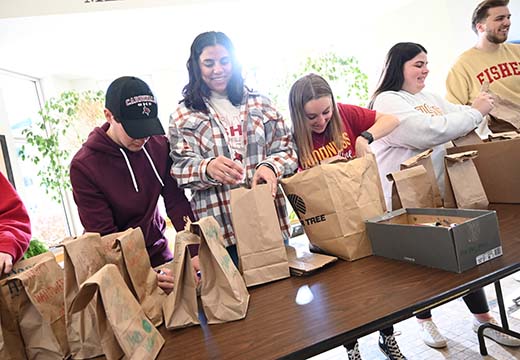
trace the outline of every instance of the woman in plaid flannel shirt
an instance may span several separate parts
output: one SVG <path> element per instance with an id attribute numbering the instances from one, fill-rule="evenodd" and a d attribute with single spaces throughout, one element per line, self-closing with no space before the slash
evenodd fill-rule
<path id="1" fill-rule="evenodd" d="M 190 189 L 192 193 L 191 206 L 197 219 L 212 215 L 219 222 L 227 248 L 236 264 L 236 242 L 230 216 L 230 190 L 245 182 L 253 186 L 264 182 L 270 184 L 277 209 L 281 228 L 285 238 L 289 238 L 289 223 L 283 195 L 277 184 L 278 179 L 297 170 L 297 160 L 291 133 L 280 113 L 272 105 L 268 98 L 245 87 L 240 66 L 236 60 L 232 41 L 222 32 L 206 32 L 197 36 L 192 44 L 190 57 L 187 63 L 189 81 L 183 90 L 183 98 L 177 110 L 170 116 L 169 137 L 173 162 L 171 173 L 177 180 L 179 187 Z"/>

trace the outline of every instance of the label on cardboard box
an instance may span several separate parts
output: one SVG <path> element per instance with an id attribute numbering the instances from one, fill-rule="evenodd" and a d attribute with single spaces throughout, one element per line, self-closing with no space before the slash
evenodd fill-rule
<path id="1" fill-rule="evenodd" d="M 499 246 L 486 252 L 476 257 L 476 264 L 479 265 L 483 263 L 493 259 L 503 254 L 502 250 L 502 246 Z"/>

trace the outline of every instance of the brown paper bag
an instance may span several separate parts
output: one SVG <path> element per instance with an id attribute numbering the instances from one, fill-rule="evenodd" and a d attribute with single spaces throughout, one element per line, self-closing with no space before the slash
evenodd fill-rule
<path id="1" fill-rule="evenodd" d="M 493 93 L 494 100 L 495 100 L 493 109 L 490 112 L 488 116 L 488 126 L 492 132 L 501 132 L 512 131 L 520 129 L 520 105 L 508 100 L 501 97 Z"/>
<path id="2" fill-rule="evenodd" d="M 50 259 L 55 260 L 54 256 L 50 251 L 42 254 L 35 256 L 25 260 L 21 260 L 14 264 L 10 273 L 6 276 L 4 275 L 0 280 L 0 326 L 2 333 L 2 339 L 3 343 L 0 347 L 0 359 L 12 360 L 27 359 L 24 349 L 25 347 L 20 330 L 18 322 L 20 305 L 22 287 L 19 281 L 13 281 L 8 283 L 7 280 L 18 274 L 30 269 L 36 265 Z"/>
<path id="3" fill-rule="evenodd" d="M 188 245 L 195 244 L 200 244 L 200 237 L 186 230 L 176 233 L 174 255 L 173 263 L 168 264 L 168 268 L 172 270 L 173 276 L 175 280 L 174 288 L 163 303 L 162 307 L 164 318 L 166 328 L 170 330 L 199 324 L 198 313 L 197 294 L 194 269 L 192 265 L 190 254 L 188 250 Z"/>
<path id="4" fill-rule="evenodd" d="M 493 96 L 494 104 L 493 108 L 488 115 L 488 128 L 494 133 L 514 131 L 520 129 L 520 104 L 517 104 L 494 93 L 489 90 L 489 82 L 485 81 L 481 87 L 481 91 L 490 93 Z"/>
<path id="5" fill-rule="evenodd" d="M 237 242 L 237 250 L 239 257 L 240 269 L 247 287 L 290 277 L 287 256 L 273 198 L 271 194 L 270 185 L 262 184 L 252 189 L 240 188 L 231 190 L 231 217 Z"/>
<path id="6" fill-rule="evenodd" d="M 4 341 L 4 337 L 1 324 L 2 324 L 2 314 L 0 310 L 0 358 L 3 359 L 10 360 L 14 357 L 11 357 L 8 353 L 7 346 Z M 5 306 L 3 307 L 7 306 L 3 303 L 1 296 L 0 297 L 0 307 Z"/>
<path id="7" fill-rule="evenodd" d="M 490 113 L 487 116 L 488 128 L 494 133 L 506 132 L 515 131 L 517 128 L 513 125 L 507 121 L 502 119 L 502 118 L 494 116 Z"/>
<path id="8" fill-rule="evenodd" d="M 366 156 L 349 161 L 341 161 L 330 164 L 319 165 L 303 171 L 281 181 L 285 193 L 303 226 L 311 244 L 324 252 L 341 258 L 345 260 L 352 261 L 372 254 L 371 245 L 365 231 L 365 220 L 383 214 L 386 208 L 379 175 L 374 155 L 370 154 Z"/>
<path id="9" fill-rule="evenodd" d="M 200 236 L 201 241 L 199 251 L 200 270 L 202 275 L 201 280 L 201 300 L 208 324 L 213 324 L 242 319 L 246 316 L 249 300 L 249 294 L 243 279 L 233 262 L 223 244 L 223 240 L 219 224 L 213 217 L 207 217 L 201 219 L 197 222 L 191 224 L 190 231 Z"/>
<path id="10" fill-rule="evenodd" d="M 98 356 L 103 354 L 103 350 L 101 346 L 101 338 L 96 326 L 96 306 L 94 302 L 89 304 L 82 311 L 72 314 L 70 311 L 71 304 L 77 293 L 81 284 L 91 276 L 95 274 L 106 263 L 103 254 L 107 250 L 103 248 L 100 235 L 97 233 L 86 233 L 74 239 L 70 238 L 63 241 L 61 245 L 63 247 L 64 261 L 65 314 L 69 343 L 72 356 L 75 359 L 86 359 Z"/>
<path id="11" fill-rule="evenodd" d="M 102 259 L 102 266 L 108 264 L 112 264 L 116 265 L 120 272 L 125 282 L 136 298 L 137 300 L 137 294 L 133 291 L 132 282 L 129 272 L 127 271 L 123 254 L 123 249 L 122 249 L 118 240 L 120 236 L 124 236 L 126 232 L 125 231 L 104 235 L 94 241 L 99 242 L 96 246 L 99 252 Z"/>
<path id="12" fill-rule="evenodd" d="M 478 151 L 469 151 L 445 156 L 446 175 L 445 176 L 446 187 L 445 202 L 445 207 L 457 207 L 463 209 L 487 209 L 489 204 L 487 197 L 478 173 L 472 159 L 478 155 Z"/>
<path id="13" fill-rule="evenodd" d="M 69 353 L 64 313 L 64 304 L 63 271 L 53 258 L 49 258 L 29 269 L 11 277 L 7 281 L 7 286 L 12 288 L 13 285 L 21 288 L 17 299 L 14 300 L 19 324 L 19 328 L 25 345 L 25 351 L 29 359 L 65 359 Z M 13 282 L 18 284 L 9 284 Z"/>
<path id="14" fill-rule="evenodd" d="M 433 150 L 429 149 L 411 158 L 400 164 L 401 171 L 403 170 L 420 165 L 422 165 L 425 169 L 429 179 L 432 186 L 433 195 L 434 199 L 433 203 L 433 207 L 443 207 L 442 198 L 439 187 L 437 183 L 436 177 L 432 162 L 431 157 Z"/>
<path id="15" fill-rule="evenodd" d="M 75 313 L 82 310 L 90 303 L 97 292 L 96 319 L 96 327 L 101 335 L 103 351 L 107 359 L 120 359 L 123 354 L 130 359 L 155 359 L 164 344 L 164 339 L 146 316 L 134 296 L 129 290 L 118 269 L 114 264 L 107 264 L 82 284 L 71 305 L 70 312 Z"/>
<path id="16" fill-rule="evenodd" d="M 336 261 L 337 261 L 337 257 L 316 253 L 306 252 L 298 253 L 295 247 L 286 244 L 286 251 L 289 263 L 291 275 L 298 276 L 302 276 L 309 275 L 315 272 L 323 267 Z"/>
<path id="17" fill-rule="evenodd" d="M 491 142 L 496 141 L 508 140 L 511 139 L 515 139 L 520 137 L 520 133 L 519 133 L 515 131 L 510 131 L 506 132 L 489 134 L 487 139 Z"/>
<path id="18" fill-rule="evenodd" d="M 513 139 L 487 142 L 470 146 L 447 148 L 448 154 L 457 153 L 473 150 L 478 150 L 478 157 L 473 160 L 478 172 L 488 199 L 490 203 L 520 203 L 520 172 L 520 168 L 516 165 L 520 163 L 520 138 Z"/>
<path id="19" fill-rule="evenodd" d="M 435 207 L 435 201 L 433 189 L 430 177 L 423 165 L 420 165 L 386 175 L 389 181 L 393 181 L 392 190 L 392 210 L 396 210 L 402 208 L 430 208 Z"/>
<path id="20" fill-rule="evenodd" d="M 472 131 L 467 134 L 451 141 L 456 146 L 464 146 L 469 145 L 480 144 L 485 143 L 475 131 Z"/>
<path id="21" fill-rule="evenodd" d="M 115 234 L 104 236 L 103 240 L 109 242 L 114 241 L 112 248 L 116 253 L 121 254 L 122 262 L 117 259 L 114 262 L 118 267 L 127 285 L 138 301 L 146 315 L 156 327 L 162 325 L 162 304 L 166 296 L 163 290 L 158 286 L 156 273 L 152 268 L 146 248 L 143 234 L 140 228 L 134 229 L 131 228 L 125 231 Z"/>

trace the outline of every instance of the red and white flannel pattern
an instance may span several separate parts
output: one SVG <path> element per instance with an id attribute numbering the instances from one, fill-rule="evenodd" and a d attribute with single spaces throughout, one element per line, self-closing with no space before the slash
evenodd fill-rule
<path id="1" fill-rule="evenodd" d="M 197 219 L 213 215 L 221 226 L 226 247 L 236 243 L 230 215 L 230 191 L 234 186 L 220 184 L 207 177 L 206 168 L 210 160 L 219 156 L 231 157 L 229 147 L 224 137 L 225 130 L 213 108 L 206 102 L 210 114 L 190 109 L 182 103 L 170 117 L 169 138 L 173 163 L 171 174 L 177 181 L 179 187 L 190 189 L 193 195 L 191 202 L 192 209 Z M 244 161 L 247 182 L 251 182 L 255 169 L 262 163 L 270 164 L 276 170 L 278 178 L 292 174 L 297 170 L 297 156 L 291 132 L 280 113 L 272 105 L 268 98 L 258 93 L 245 90 L 240 112 L 246 137 L 246 154 Z M 275 201 L 281 228 L 285 238 L 289 238 L 289 223 L 283 193 L 279 187 Z"/>

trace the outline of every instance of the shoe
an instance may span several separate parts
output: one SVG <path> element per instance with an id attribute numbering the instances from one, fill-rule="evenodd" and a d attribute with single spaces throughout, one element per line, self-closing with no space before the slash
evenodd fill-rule
<path id="1" fill-rule="evenodd" d="M 360 344 L 356 343 L 354 348 L 349 350 L 347 350 L 348 359 L 351 360 L 362 360 L 359 350 L 359 345 Z"/>
<path id="2" fill-rule="evenodd" d="M 393 334 L 388 336 L 380 334 L 379 339 L 379 348 L 384 355 L 385 355 L 388 360 L 406 360 L 406 358 L 401 352 Z"/>
<path id="3" fill-rule="evenodd" d="M 447 346 L 447 342 L 443 335 L 439 332 L 437 327 L 434 322 L 429 320 L 419 322 L 420 326 L 420 333 L 421 337 L 425 344 L 433 348 L 442 348 Z"/>
<path id="4" fill-rule="evenodd" d="M 483 334 L 484 336 L 495 341 L 496 342 L 502 345 L 514 347 L 520 347 L 520 339 L 513 337 L 498 331 L 491 328 L 485 328 Z M 480 322 L 476 319 L 474 319 L 473 326 L 473 331 L 477 333 L 480 325 L 485 324 Z M 493 318 L 488 322 L 495 325 L 500 326 L 494 318 Z"/>

